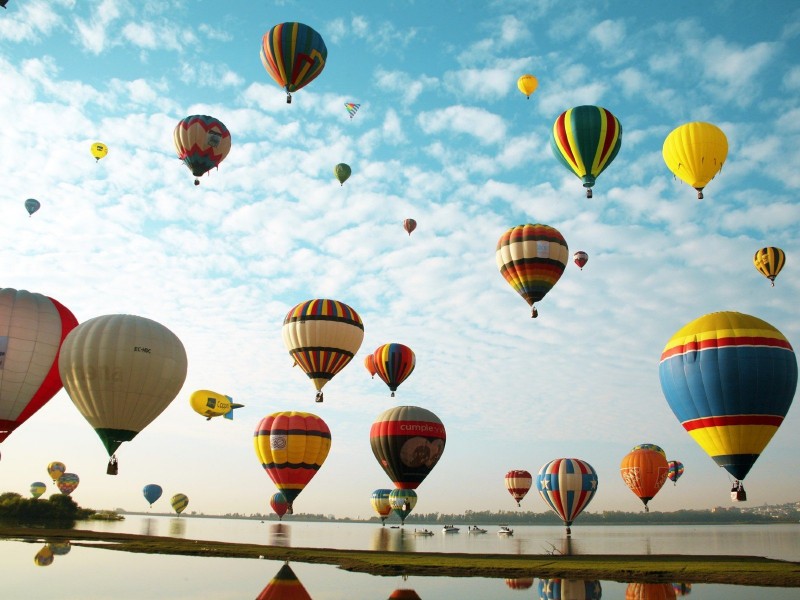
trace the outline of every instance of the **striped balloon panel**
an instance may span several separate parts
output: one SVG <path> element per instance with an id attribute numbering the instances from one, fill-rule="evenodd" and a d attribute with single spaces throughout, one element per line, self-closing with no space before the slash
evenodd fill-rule
<path id="1" fill-rule="evenodd" d="M 70 495 L 78 486 L 80 481 L 78 475 L 71 473 L 65 473 L 60 476 L 56 482 L 56 484 L 60 492 L 65 495 Z"/>
<path id="2" fill-rule="evenodd" d="M 176 494 L 172 497 L 170 502 L 173 509 L 178 514 L 182 513 L 188 505 L 189 501 L 188 497 L 184 494 L 180 493 Z"/>
<path id="3" fill-rule="evenodd" d="M 325 67 L 327 56 L 327 49 L 323 39 L 313 28 L 298 22 L 286 22 L 273 27 L 263 36 L 260 53 L 262 63 L 267 72 L 278 84 L 289 92 L 293 92 L 302 88 L 315 79 Z"/>
<path id="4" fill-rule="evenodd" d="M 300 303 L 291 309 L 285 317 L 282 332 L 284 343 L 291 356 L 313 382 L 318 391 L 350 362 L 360 347 L 364 337 L 364 325 L 358 313 L 345 303 L 328 299 L 315 299 Z"/>
<path id="5" fill-rule="evenodd" d="M 532 485 L 533 477 L 527 470 L 510 470 L 505 476 L 505 484 L 507 489 L 514 499 L 519 503 L 528 492 Z"/>
<path id="6" fill-rule="evenodd" d="M 668 461 L 668 477 L 671 481 L 676 482 L 684 472 L 684 466 L 681 462 L 677 461 Z"/>
<path id="7" fill-rule="evenodd" d="M 213 117 L 205 115 L 193 115 L 185 118 L 176 125 L 173 135 L 176 152 L 178 156 L 189 168 L 196 177 L 201 176 L 212 168 L 217 167 L 230 151 L 231 145 L 231 137 L 229 131 L 222 122 Z"/>
<path id="8" fill-rule="evenodd" d="M 373 453 L 381 466 L 398 489 L 416 489 L 432 470 L 440 459 L 444 449 L 446 440 L 446 432 L 443 424 L 435 414 L 423 408 L 412 406 L 400 406 L 382 412 L 370 428 L 370 442 Z"/>
<path id="9" fill-rule="evenodd" d="M 556 514 L 569 526 L 590 502 L 597 490 L 598 480 L 595 470 L 587 462 L 573 458 L 559 458 L 545 464 L 540 470 L 536 478 L 536 487 L 541 496 Z"/>
<path id="10" fill-rule="evenodd" d="M 797 364 L 795 354 L 787 339 L 773 326 L 758 318 L 735 312 L 710 313 L 693 321 L 677 332 L 662 351 L 659 372 L 662 390 L 674 414 L 697 443 L 721 466 L 737 479 L 743 479 L 777 430 L 791 406 L 797 384 Z"/>
<path id="11" fill-rule="evenodd" d="M 569 259 L 567 243 L 559 231 L 552 227 L 541 224 L 526 224 L 510 228 L 500 237 L 496 249 L 496 263 L 505 280 L 531 305 L 544 297 L 561 277 Z"/>
<path id="12" fill-rule="evenodd" d="M 415 354 L 409 347 L 398 343 L 389 343 L 381 346 L 374 351 L 373 356 L 376 373 L 389 387 L 392 392 L 396 391 L 398 386 L 412 373 L 415 367 Z"/>
<path id="13" fill-rule="evenodd" d="M 780 248 L 772 247 L 767 247 L 761 249 L 755 253 L 753 260 L 756 269 L 773 282 L 775 278 L 780 272 L 785 264 L 785 253 Z"/>
<path id="14" fill-rule="evenodd" d="M 583 180 L 585 188 L 594 185 L 595 178 L 601 174 L 613 160 L 619 151 L 621 145 L 622 129 L 616 117 L 604 107 L 586 105 L 572 108 L 559 115 L 553 126 L 551 141 L 551 149 L 558 160 L 566 167 Z"/>
<path id="15" fill-rule="evenodd" d="M 378 489 L 373 492 L 371 498 L 371 505 L 377 514 L 382 517 L 386 517 L 392 512 L 392 508 L 390 500 L 391 489 Z"/>
<path id="16" fill-rule="evenodd" d="M 287 562 L 280 569 L 258 596 L 256 600 L 311 600 L 311 597 Z"/>
<path id="17" fill-rule="evenodd" d="M 556 578 L 550 579 L 539 579 L 538 590 L 540 600 L 599 600 L 602 596 L 602 588 L 599 580 L 572 580 Z"/>
<path id="18" fill-rule="evenodd" d="M 666 458 L 656 450 L 640 449 L 629 452 L 621 461 L 620 470 L 621 477 L 629 489 L 646 504 L 654 497 L 663 486 L 667 478 L 669 469 Z"/>
<path id="19" fill-rule="evenodd" d="M 291 411 L 285 411 L 272 414 L 262 419 L 254 433 L 254 448 L 262 466 L 278 488 L 284 495 L 290 506 L 299 494 L 311 480 L 324 462 L 329 452 L 331 443 L 331 433 L 325 422 L 319 417 L 310 413 Z"/>

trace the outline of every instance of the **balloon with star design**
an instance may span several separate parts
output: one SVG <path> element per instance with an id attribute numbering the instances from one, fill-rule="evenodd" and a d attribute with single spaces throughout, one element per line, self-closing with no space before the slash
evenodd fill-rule
<path id="1" fill-rule="evenodd" d="M 540 470 L 536 478 L 536 487 L 543 499 L 558 516 L 564 521 L 567 535 L 571 535 L 571 524 L 590 502 L 596 493 L 598 484 L 598 477 L 593 467 L 584 461 L 576 458 L 558 458 L 545 464 Z"/>

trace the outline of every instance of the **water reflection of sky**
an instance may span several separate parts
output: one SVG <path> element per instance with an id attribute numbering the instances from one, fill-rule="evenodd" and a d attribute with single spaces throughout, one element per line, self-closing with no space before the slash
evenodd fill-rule
<path id="1" fill-rule="evenodd" d="M 0 597 L 27 599 L 104 599 L 230 599 L 257 598 L 279 575 L 285 578 L 287 573 L 282 562 L 251 559 L 212 558 L 136 554 L 73 545 L 56 547 L 47 565 L 37 566 L 35 558 L 46 544 L 0 541 Z M 290 564 L 291 573 L 313 600 L 347 600 L 415 597 L 410 593 L 397 590 L 412 590 L 422 600 L 485 598 L 499 599 L 532 598 L 561 598 L 553 595 L 559 586 L 572 589 L 596 590 L 602 596 L 592 596 L 587 590 L 582 597 L 626 598 L 626 591 L 635 591 L 634 598 L 649 598 L 647 586 L 630 586 L 617 582 L 568 582 L 534 579 L 407 577 L 381 577 L 343 571 L 332 566 L 301 563 Z M 756 588 L 739 586 L 694 584 L 689 597 L 699 599 L 742 600 L 756 597 L 769 600 L 795 600 L 799 589 Z M 657 589 L 659 598 L 669 597 Z"/>

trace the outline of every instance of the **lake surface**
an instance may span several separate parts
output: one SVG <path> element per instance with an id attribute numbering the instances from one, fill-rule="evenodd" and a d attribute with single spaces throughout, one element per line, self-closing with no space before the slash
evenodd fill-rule
<path id="1" fill-rule="evenodd" d="M 45 549 L 46 544 L 3 540 L 0 544 L 0 598 L 49 599 L 225 599 L 256 598 L 266 589 L 275 590 L 273 579 L 280 574 L 286 594 L 269 598 L 312 598 L 316 600 L 394 598 L 453 599 L 484 598 L 678 598 L 681 588 L 656 584 L 649 586 L 621 582 L 544 580 L 536 578 L 513 580 L 484 578 L 384 577 L 345 572 L 332 566 L 294 563 L 288 566 L 276 561 L 135 554 L 68 544 Z M 569 549 L 562 527 L 516 527 L 513 538 L 500 538 L 494 525 L 487 534 L 469 535 L 464 526 L 458 534 L 443 534 L 440 527 L 425 526 L 436 532 L 431 537 L 414 537 L 414 525 L 399 530 L 372 524 L 342 523 L 261 522 L 251 520 L 160 517 L 130 515 L 122 522 L 79 522 L 76 528 L 84 529 L 291 546 L 413 551 L 476 552 L 545 554 L 568 549 L 575 553 L 663 554 L 667 553 L 756 555 L 798 561 L 798 528 L 794 525 L 611 527 L 574 527 Z M 800 589 L 697 584 L 682 590 L 696 599 L 732 600 L 756 598 L 786 600 L 800 598 Z M 289 595 L 303 586 L 308 596 Z"/>

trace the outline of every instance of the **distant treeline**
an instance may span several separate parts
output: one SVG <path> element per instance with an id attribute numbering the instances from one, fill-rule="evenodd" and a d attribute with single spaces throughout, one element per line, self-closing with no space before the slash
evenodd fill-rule
<path id="1" fill-rule="evenodd" d="M 81 508 L 71 497 L 61 494 L 53 494 L 47 499 L 24 498 L 20 494 L 13 492 L 0 493 L 0 521 L 24 524 L 29 523 L 56 521 L 63 525 L 73 524 L 77 520 L 87 519 L 96 512 L 92 509 Z"/>

